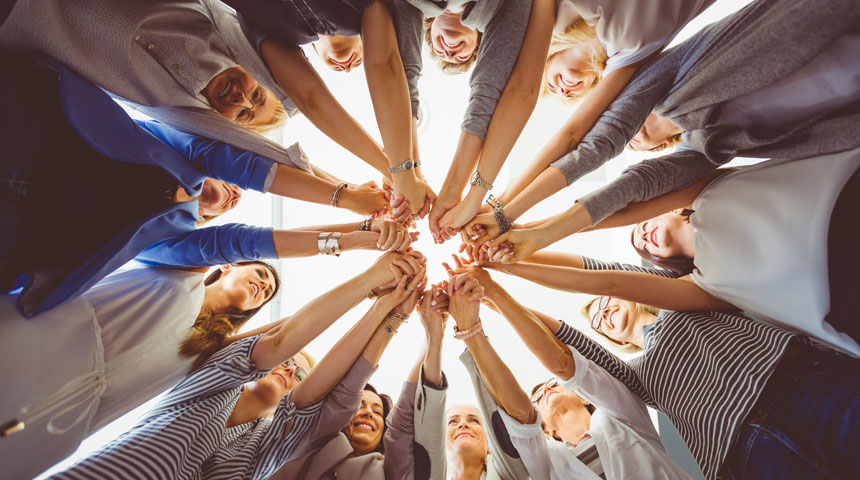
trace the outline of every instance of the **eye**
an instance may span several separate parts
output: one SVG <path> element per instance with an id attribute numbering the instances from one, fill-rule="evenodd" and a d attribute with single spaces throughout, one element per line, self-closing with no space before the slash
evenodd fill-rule
<path id="1" fill-rule="evenodd" d="M 237 123 L 244 124 L 248 122 L 250 118 L 250 110 L 248 109 L 241 109 L 237 115 L 236 119 Z"/>
<path id="2" fill-rule="evenodd" d="M 258 87 L 254 92 L 252 96 L 252 101 L 255 105 L 259 105 L 263 100 L 264 96 L 262 87 Z"/>
<path id="3" fill-rule="evenodd" d="M 455 419 L 451 418 L 453 419 L 449 419 L 447 423 L 449 425 L 453 425 L 457 423 Z"/>
<path id="4" fill-rule="evenodd" d="M 474 418 L 472 418 L 471 420 L 470 418 L 470 423 L 479 424 L 479 423 L 478 419 Z"/>

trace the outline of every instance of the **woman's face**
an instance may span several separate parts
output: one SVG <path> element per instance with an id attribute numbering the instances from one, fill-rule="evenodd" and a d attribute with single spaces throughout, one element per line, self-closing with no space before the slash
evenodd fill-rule
<path id="1" fill-rule="evenodd" d="M 478 31 L 462 25 L 460 21 L 461 13 L 454 13 L 447 10 L 440 15 L 434 18 L 430 28 L 431 42 L 435 53 L 447 62 L 457 64 L 463 63 L 469 60 L 477 47 L 478 41 Z"/>
<path id="2" fill-rule="evenodd" d="M 532 397 L 533 403 L 541 416 L 545 435 L 549 438 L 553 438 L 559 441 L 568 441 L 575 442 L 579 439 L 564 438 L 561 432 L 563 431 L 561 423 L 565 413 L 571 410 L 586 410 L 587 402 L 572 392 L 566 389 L 556 381 L 550 381 L 543 384 Z"/>
<path id="3" fill-rule="evenodd" d="M 470 457 L 485 457 L 488 451 L 487 441 L 480 413 L 476 407 L 470 406 L 454 406 L 447 412 L 446 449 L 452 454 L 458 454 Z"/>
<path id="4" fill-rule="evenodd" d="M 276 284 L 272 272 L 265 266 L 258 264 L 248 264 L 244 265 L 220 265 L 221 275 L 217 281 L 205 288 L 216 288 L 221 296 L 227 299 L 231 307 L 240 311 L 247 311 L 260 307 L 272 297 Z"/>
<path id="5" fill-rule="evenodd" d="M 599 322 L 596 329 L 611 339 L 623 344 L 629 343 L 633 337 L 633 330 L 636 324 L 635 320 L 638 310 L 635 302 L 631 302 L 618 299 L 610 296 L 605 308 L 599 309 L 600 301 L 599 299 L 591 303 L 588 311 L 589 319 L 597 318 Z"/>
<path id="6" fill-rule="evenodd" d="M 276 108 L 277 101 L 274 96 L 245 71 L 240 67 L 234 67 L 223 71 L 214 77 L 201 92 L 208 102 L 211 108 L 229 120 L 243 126 L 258 126 L 271 124 Z"/>
<path id="7" fill-rule="evenodd" d="M 236 186 L 223 181 L 207 178 L 204 183 L 201 193 L 197 198 L 198 202 L 200 216 L 217 216 L 233 209 L 241 198 L 242 192 L 240 188 Z"/>
<path id="8" fill-rule="evenodd" d="M 302 372 L 308 373 L 310 369 L 309 365 L 305 357 L 301 354 L 296 354 L 291 359 L 291 361 L 285 362 L 273 369 L 264 377 L 257 381 L 257 388 L 260 394 L 266 394 L 267 398 L 270 397 L 278 401 L 287 393 L 297 386 L 300 381 L 299 376 L 303 376 L 298 373 L 300 368 Z"/>
<path id="9" fill-rule="evenodd" d="M 691 246 L 686 244 L 692 236 L 684 234 L 693 228 L 685 217 L 676 212 L 670 212 L 635 225 L 633 233 L 633 243 L 635 247 L 644 250 L 653 255 L 662 258 L 673 258 L 683 256 L 685 250 L 689 251 Z"/>
<path id="10" fill-rule="evenodd" d="M 548 92 L 563 98 L 568 98 L 582 95 L 588 91 L 597 80 L 597 73 L 591 70 L 591 64 L 590 57 L 591 51 L 588 46 L 582 45 L 566 49 L 552 56 L 548 62 L 545 74 Z"/>
<path id="11" fill-rule="evenodd" d="M 343 430 L 350 442 L 355 452 L 359 454 L 365 454 L 374 451 L 382 440 L 384 425 L 384 406 L 381 398 L 376 394 L 369 390 L 364 390 L 362 396 L 361 405 L 348 426 Z"/>
<path id="12" fill-rule="evenodd" d="M 679 133 L 680 128 L 669 119 L 661 117 L 651 112 L 637 134 L 628 142 L 627 147 L 635 151 L 646 151 L 656 147 L 665 143 L 673 136 Z"/>
<path id="13" fill-rule="evenodd" d="M 332 36 L 320 35 L 318 40 L 312 44 L 315 51 L 328 67 L 336 71 L 343 71 L 348 72 L 362 64 L 363 60 L 363 45 L 360 36 L 342 36 L 338 35 Z"/>

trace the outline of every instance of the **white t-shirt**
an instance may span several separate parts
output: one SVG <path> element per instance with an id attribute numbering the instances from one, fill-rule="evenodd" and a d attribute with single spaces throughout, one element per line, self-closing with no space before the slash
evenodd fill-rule
<path id="1" fill-rule="evenodd" d="M 841 350 L 860 357 L 860 346 L 848 335 L 838 332 L 823 320 L 829 311 L 829 294 L 827 237 L 832 210 L 844 185 L 860 164 L 860 149 L 833 154 L 800 159 L 772 160 L 731 172 L 711 182 L 692 204 L 694 212 L 689 218 L 694 229 L 695 269 L 691 276 L 697 285 L 711 294 L 775 325 L 801 332 Z"/>
<path id="2" fill-rule="evenodd" d="M 607 479 L 689 479 L 688 475 L 668 457 L 651 420 L 646 407 L 640 398 L 628 390 L 621 382 L 599 366 L 587 359 L 574 349 L 569 346 L 575 362 L 576 374 L 561 384 L 596 407 L 587 433 L 594 441 Z M 539 415 L 535 423 L 528 425 L 521 424 L 500 409 L 499 411 L 514 445 L 517 449 L 532 479 L 564 480 L 573 478 L 590 479 L 599 477 L 576 457 L 572 450 L 571 445 L 546 438 L 541 427 L 541 419 Z"/>
<path id="3" fill-rule="evenodd" d="M 193 359 L 179 356 L 179 344 L 187 337 L 202 305 L 204 293 L 204 274 L 175 269 L 141 268 L 116 273 L 105 278 L 81 296 L 33 318 L 24 318 L 15 307 L 16 296 L 0 294 L 0 317 L 5 332 L 0 337 L 0 377 L 6 389 L 0 400 L 0 425 L 14 419 L 25 422 L 25 429 L 0 442 L 0 458 L 27 458 L 26 462 L 9 462 L 3 469 L 8 478 L 32 478 L 73 452 L 87 435 L 173 386 L 189 372 Z"/>
<path id="4" fill-rule="evenodd" d="M 560 32 L 576 19 L 581 18 L 596 28 L 598 38 L 605 47 L 609 58 L 603 73 L 604 77 L 615 69 L 635 63 L 664 48 L 687 23 L 712 4 L 716 0 L 660 0 L 656 1 L 628 0 L 557 0 L 557 7 L 555 31 Z"/>

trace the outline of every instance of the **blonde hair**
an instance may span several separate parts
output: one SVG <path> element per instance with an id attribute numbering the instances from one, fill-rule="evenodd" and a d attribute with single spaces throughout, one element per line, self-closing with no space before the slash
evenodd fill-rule
<path id="1" fill-rule="evenodd" d="M 317 362 L 316 361 L 313 356 L 312 356 L 307 352 L 304 350 L 300 350 L 299 354 L 301 354 L 307 361 L 310 369 L 312 370 L 315 366 Z"/>
<path id="2" fill-rule="evenodd" d="M 274 267 L 264 261 L 239 262 L 233 265 L 260 265 L 269 270 L 275 282 L 272 295 L 258 307 L 243 311 L 235 310 L 224 312 L 213 312 L 202 309 L 195 320 L 192 331 L 179 347 L 180 356 L 195 357 L 191 367 L 192 371 L 200 367 L 215 353 L 221 348 L 226 337 L 237 332 L 244 324 L 277 294 L 280 286 L 280 280 Z M 204 287 L 213 284 L 221 277 L 221 269 L 216 269 L 205 278 Z M 312 356 L 303 353 L 311 366 Z"/>
<path id="3" fill-rule="evenodd" d="M 267 93 L 272 97 L 272 101 L 276 102 L 275 108 L 269 122 L 261 125 L 242 125 L 247 129 L 258 134 L 263 135 L 271 131 L 284 125 L 288 117 L 285 109 L 282 103 L 277 100 L 273 94 L 271 92 Z"/>
<path id="4" fill-rule="evenodd" d="M 641 351 L 641 348 L 631 343 L 623 344 L 611 338 L 597 329 L 596 332 L 606 339 L 609 343 L 610 348 L 620 353 L 637 353 Z M 580 311 L 582 317 L 586 319 L 590 328 L 591 317 L 589 314 L 589 310 L 594 303 L 600 299 L 600 297 L 595 297 L 585 304 Z M 656 307 L 639 303 L 635 303 L 637 310 L 646 312 L 656 316 L 659 314 L 660 309 Z"/>
<path id="5" fill-rule="evenodd" d="M 437 54 L 433 46 L 431 32 L 431 27 L 435 18 L 429 18 L 425 17 L 423 21 L 423 30 L 425 42 L 429 48 L 431 57 L 436 61 L 443 73 L 454 75 L 468 72 L 476 61 L 483 32 L 477 31 L 477 42 L 474 50 L 468 59 L 460 63 L 453 63 L 447 61 Z"/>
<path id="6" fill-rule="evenodd" d="M 553 33 L 545 66 L 545 71 L 554 56 L 568 49 L 585 45 L 590 49 L 589 67 L 587 71 L 594 72 L 596 76 L 595 80 L 585 93 L 567 98 L 564 102 L 574 102 L 580 99 L 597 86 L 605 68 L 608 57 L 606 50 L 600 42 L 596 41 L 597 37 L 596 30 L 583 19 L 579 18 L 568 26 L 563 32 Z M 542 82 L 541 95 L 549 94 L 548 85 L 545 74 Z"/>

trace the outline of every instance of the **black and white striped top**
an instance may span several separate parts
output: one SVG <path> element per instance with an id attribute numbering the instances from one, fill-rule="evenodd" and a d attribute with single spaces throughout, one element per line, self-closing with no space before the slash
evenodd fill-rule
<path id="1" fill-rule="evenodd" d="M 678 312 L 661 310 L 656 323 L 646 331 L 644 352 L 629 362 L 624 362 L 569 325 L 563 323 L 555 334 L 563 342 L 572 347 L 619 379 L 648 405 L 666 414 L 677 428 L 707 478 L 716 478 L 740 424 L 744 421 L 757 400 L 792 338 L 806 339 L 800 335 L 756 321 L 740 313 L 709 312 Z M 606 263 L 583 257 L 584 268 L 594 270 L 606 269 L 634 271 L 669 276 L 666 271 L 616 263 Z"/>
<path id="2" fill-rule="evenodd" d="M 137 424 L 112 442 L 53 478 L 66 479 L 95 479 L 114 478 L 147 480 L 162 479 L 262 479 L 270 476 L 295 454 L 301 440 L 318 417 L 322 401 L 298 410 L 290 401 L 290 393 L 283 398 L 271 420 L 259 418 L 253 421 L 225 429 L 226 424 L 245 383 L 262 378 L 268 371 L 258 371 L 249 357 L 259 337 L 255 336 L 234 343 L 215 354 L 205 365 L 182 380 Z M 284 430 L 291 427 L 286 437 Z"/>

